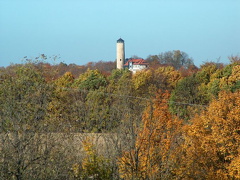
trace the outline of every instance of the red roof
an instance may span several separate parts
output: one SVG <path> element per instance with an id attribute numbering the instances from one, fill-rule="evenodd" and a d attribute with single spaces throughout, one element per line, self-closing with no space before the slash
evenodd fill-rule
<path id="1" fill-rule="evenodd" d="M 129 62 L 131 62 L 135 65 L 148 65 L 147 61 L 146 61 L 143 59 L 129 59 L 124 65 L 124 66 L 128 66 L 129 64 Z"/>

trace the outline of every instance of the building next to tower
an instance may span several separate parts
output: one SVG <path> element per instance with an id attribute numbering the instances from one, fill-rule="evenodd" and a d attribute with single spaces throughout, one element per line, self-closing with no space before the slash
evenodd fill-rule
<path id="1" fill-rule="evenodd" d="M 125 59 L 125 47 L 124 40 L 120 38 L 120 39 L 117 40 L 116 57 L 116 61 L 117 69 L 123 69 L 127 68 L 128 69 L 134 73 L 136 73 L 138 71 L 148 68 L 149 64 L 143 59 L 135 59 L 133 58 Z"/>

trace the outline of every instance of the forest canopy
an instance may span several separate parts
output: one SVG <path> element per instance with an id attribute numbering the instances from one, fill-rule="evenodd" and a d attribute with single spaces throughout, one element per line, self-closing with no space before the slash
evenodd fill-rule
<path id="1" fill-rule="evenodd" d="M 116 70 L 114 62 L 104 62 L 90 63 L 84 66 L 60 64 L 53 65 L 42 62 L 30 62 L 20 65 L 13 65 L 0 69 L 0 132 L 1 136 L 0 161 L 0 179 L 7 179 L 122 179 L 240 179 L 240 59 L 232 56 L 230 64 L 226 65 L 210 62 L 205 63 L 199 68 L 195 67 L 192 60 L 186 53 L 179 51 L 173 51 L 149 57 L 150 67 L 133 75 L 129 70 Z M 78 143 L 75 142 L 77 137 L 81 137 Z M 169 59 L 165 63 L 164 59 Z"/>

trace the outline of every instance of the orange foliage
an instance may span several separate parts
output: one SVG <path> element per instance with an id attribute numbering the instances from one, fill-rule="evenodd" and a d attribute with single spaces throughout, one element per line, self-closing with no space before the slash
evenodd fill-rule
<path id="1" fill-rule="evenodd" d="M 179 137 L 179 130 L 181 126 L 181 121 L 172 117 L 168 110 L 168 104 L 169 94 L 168 92 L 164 93 L 159 92 L 157 95 L 155 100 L 151 103 L 150 103 L 143 116 L 143 128 L 139 132 L 136 141 L 135 145 L 135 149 L 128 152 L 123 153 L 123 155 L 120 159 L 119 164 L 120 172 L 123 178 L 126 179 L 138 178 L 141 179 L 158 179 L 163 177 L 167 178 L 170 174 L 171 168 L 174 163 L 171 156 L 175 154 L 173 152 L 177 146 L 177 142 Z"/>
<path id="2" fill-rule="evenodd" d="M 219 99 L 213 100 L 207 110 L 196 116 L 191 120 L 192 124 L 187 126 L 186 127 L 185 142 L 183 148 L 185 151 L 185 161 L 181 163 L 181 168 L 177 170 L 178 176 L 184 179 L 192 179 L 189 177 L 193 177 L 203 179 L 219 179 L 240 178 L 240 167 L 239 165 L 240 153 L 240 93 L 240 91 L 233 93 L 220 92 Z"/>

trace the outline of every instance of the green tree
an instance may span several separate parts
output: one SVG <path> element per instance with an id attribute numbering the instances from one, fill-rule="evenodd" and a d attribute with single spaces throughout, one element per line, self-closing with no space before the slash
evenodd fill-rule
<path id="1" fill-rule="evenodd" d="M 120 123 L 115 120 L 115 119 L 110 117 L 111 106 L 112 102 L 111 103 L 111 98 L 107 92 L 102 88 L 101 88 L 94 91 L 90 91 L 87 95 L 86 100 L 86 104 L 85 102 L 87 112 L 85 124 L 85 127 L 91 132 L 106 132 L 110 131 L 114 128 Z"/>
<path id="2" fill-rule="evenodd" d="M 202 65 L 200 71 L 190 76 L 188 76 L 179 81 L 176 87 L 172 93 L 170 100 L 170 107 L 171 111 L 180 117 L 188 120 L 193 115 L 200 112 L 204 107 L 208 105 L 212 98 L 217 96 L 220 90 L 224 90 L 229 89 L 226 83 L 220 83 L 225 81 L 223 80 L 231 74 L 231 68 L 227 67 L 219 70 L 218 64 L 214 63 L 207 63 Z"/>
<path id="3" fill-rule="evenodd" d="M 89 70 L 88 68 L 87 72 L 84 73 L 79 76 L 79 78 L 77 78 L 74 84 L 74 86 L 84 90 L 94 90 L 100 88 L 101 86 L 105 86 L 107 85 L 107 81 L 103 74 L 102 74 L 97 70 Z"/>
<path id="4" fill-rule="evenodd" d="M 212 74 L 210 78 L 210 82 L 206 85 L 207 87 L 208 93 L 210 97 L 217 97 L 219 92 L 223 90 L 227 91 L 231 91 L 233 92 L 240 88 L 239 87 L 240 76 L 239 65 L 236 63 L 232 63 L 234 64 L 230 64 L 225 67 L 221 69 L 219 69 L 214 73 Z"/>
<path id="5" fill-rule="evenodd" d="M 188 120 L 194 112 L 192 108 L 194 108 L 195 105 L 201 105 L 205 104 L 205 101 L 199 96 L 199 92 L 198 87 L 200 85 L 199 81 L 194 74 L 193 76 L 186 77 L 178 82 L 177 86 L 176 87 L 173 91 L 170 98 L 170 108 L 171 112 L 175 114 L 179 117 L 183 119 Z M 198 109 L 202 106 L 198 106 L 196 108 Z"/>

